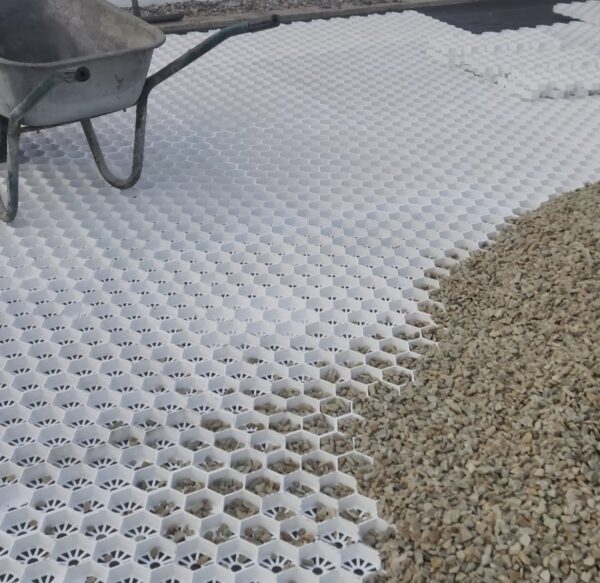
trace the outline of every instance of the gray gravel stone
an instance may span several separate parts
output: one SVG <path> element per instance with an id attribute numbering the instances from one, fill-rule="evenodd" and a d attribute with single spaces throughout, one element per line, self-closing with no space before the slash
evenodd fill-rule
<path id="1" fill-rule="evenodd" d="M 207 532 L 204 536 L 206 539 L 216 544 L 220 544 L 232 538 L 234 534 L 226 524 L 222 524 L 217 528 Z"/>

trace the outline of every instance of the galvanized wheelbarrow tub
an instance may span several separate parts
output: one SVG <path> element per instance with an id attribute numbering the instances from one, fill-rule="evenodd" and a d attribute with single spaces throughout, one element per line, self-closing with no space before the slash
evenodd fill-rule
<path id="1" fill-rule="evenodd" d="M 161 31 L 104 0 L 0 0 L 0 162 L 8 162 L 8 192 L 5 202 L 0 192 L 0 219 L 10 223 L 16 215 L 18 207 L 19 140 L 22 133 L 80 121 L 100 172 L 112 186 L 122 189 L 133 187 L 140 178 L 143 164 L 147 102 L 151 90 L 231 36 L 273 28 L 280 24 L 277 16 L 255 23 L 244 22 L 222 29 L 150 77 L 146 78 L 153 51 L 166 40 Z M 137 104 L 133 161 L 131 174 L 125 178 L 114 177 L 107 165 L 91 122 L 92 118 L 128 108 Z"/>
<path id="2" fill-rule="evenodd" d="M 0 115 L 8 118 L 18 104 L 48 77 L 64 75 L 64 82 L 59 84 L 25 114 L 22 122 L 33 127 L 67 123 L 108 113 L 127 108 L 136 103 L 141 93 L 154 49 L 164 43 L 165 37 L 162 32 L 107 2 L 92 0 L 2 0 L 0 4 Z"/>

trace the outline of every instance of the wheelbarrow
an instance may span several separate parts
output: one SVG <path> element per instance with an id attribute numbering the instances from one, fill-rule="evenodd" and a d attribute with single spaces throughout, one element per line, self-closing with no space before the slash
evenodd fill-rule
<path id="1" fill-rule="evenodd" d="M 269 29 L 280 25 L 277 15 L 258 22 L 244 22 L 221 29 L 152 75 L 147 77 L 153 51 L 165 42 L 165 35 L 156 28 L 104 0 L 0 0 L 0 162 L 7 162 L 8 175 L 6 199 L 0 194 L 0 219 L 10 223 L 17 215 L 19 182 L 19 143 L 21 134 L 80 121 L 99 172 L 108 183 L 119 189 L 129 189 L 139 181 L 143 166 L 148 97 L 153 89 L 224 41 L 232 36 Z M 116 177 L 108 167 L 91 120 L 96 117 L 126 109 L 136 105 L 136 116 L 132 167 L 130 175 L 124 178 Z"/>

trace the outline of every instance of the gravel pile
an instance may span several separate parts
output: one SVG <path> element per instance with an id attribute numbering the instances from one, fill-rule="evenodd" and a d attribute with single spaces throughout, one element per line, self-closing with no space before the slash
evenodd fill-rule
<path id="1" fill-rule="evenodd" d="M 360 448 L 375 458 L 375 464 L 355 470 L 364 494 L 379 501 L 380 514 L 396 526 L 396 535 L 382 535 L 372 542 L 381 550 L 386 572 L 380 581 L 600 582 L 600 187 L 595 185 L 561 196 L 513 222 L 487 251 L 479 251 L 453 269 L 432 298 L 443 303 L 447 311 L 432 314 L 440 326 L 438 330 L 439 348 L 416 363 L 414 383 L 407 384 L 396 398 L 392 389 L 356 403 L 367 421 L 354 427 Z"/>

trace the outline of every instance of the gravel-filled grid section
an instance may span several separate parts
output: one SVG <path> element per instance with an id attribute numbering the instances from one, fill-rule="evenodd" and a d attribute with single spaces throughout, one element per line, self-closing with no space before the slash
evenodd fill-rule
<path id="1" fill-rule="evenodd" d="M 432 297 L 443 304 L 446 310 L 435 309 L 439 343 L 436 352 L 420 360 L 415 368 L 415 381 L 406 385 L 398 398 L 393 390 L 363 401 L 354 409 L 368 419 L 358 427 L 362 449 L 374 458 L 375 466 L 357 468 L 363 493 L 379 502 L 380 515 L 397 526 L 396 534 L 389 533 L 378 541 L 389 574 L 380 580 L 401 581 L 530 581 L 593 582 L 600 578 L 600 188 L 597 184 L 561 196 L 514 221 L 514 225 L 502 231 L 488 251 L 477 251 L 454 268 Z"/>

